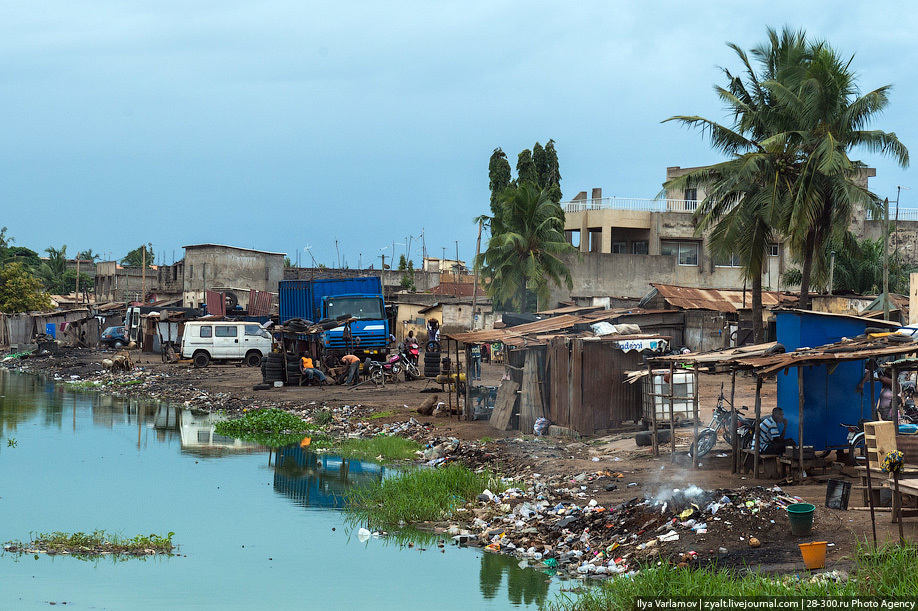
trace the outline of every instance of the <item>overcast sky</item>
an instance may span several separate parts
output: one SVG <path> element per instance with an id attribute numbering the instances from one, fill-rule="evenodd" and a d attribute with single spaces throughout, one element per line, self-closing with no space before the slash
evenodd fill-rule
<path id="1" fill-rule="evenodd" d="M 711 87 L 725 82 L 719 67 L 740 70 L 728 41 L 747 49 L 764 41 L 766 26 L 804 28 L 812 38 L 823 38 L 854 61 L 862 92 L 893 83 L 890 108 L 872 128 L 893 131 L 918 156 L 918 123 L 915 119 L 918 8 L 904 2 L 653 2 L 641 1 L 517 2 L 388 2 L 232 1 L 40 1 L 0 3 L 0 223 L 18 244 L 38 251 L 67 244 L 69 255 L 88 248 L 116 259 L 143 243 L 152 243 L 158 262 L 172 263 L 186 244 L 215 243 L 287 253 L 295 261 L 356 266 L 404 252 L 410 235 L 412 259 L 420 263 L 422 230 L 430 256 L 456 256 L 469 260 L 475 253 L 476 216 L 488 212 L 488 159 L 496 146 L 505 150 L 514 168 L 518 152 L 554 138 L 559 155 L 564 200 L 597 186 L 605 196 L 652 198 L 660 191 L 667 166 L 689 167 L 719 161 L 700 134 L 661 120 L 676 114 L 698 114 L 717 121 L 726 120 Z M 860 151 L 852 155 L 878 169 L 870 187 L 882 197 L 896 198 L 896 186 L 908 186 L 900 198 L 902 208 L 918 208 L 918 172 Z"/>

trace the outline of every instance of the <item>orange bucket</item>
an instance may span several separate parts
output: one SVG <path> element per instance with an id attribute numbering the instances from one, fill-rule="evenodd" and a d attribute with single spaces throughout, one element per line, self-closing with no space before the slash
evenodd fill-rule
<path id="1" fill-rule="evenodd" d="M 823 568 L 825 565 L 825 559 L 827 547 L 827 541 L 815 542 L 799 544 L 803 559 L 805 568 L 811 570 Z"/>

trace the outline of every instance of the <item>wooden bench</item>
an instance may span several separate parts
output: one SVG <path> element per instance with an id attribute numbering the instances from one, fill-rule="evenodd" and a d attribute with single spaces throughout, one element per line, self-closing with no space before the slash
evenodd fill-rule
<path id="1" fill-rule="evenodd" d="M 778 477 L 780 474 L 779 460 L 780 456 L 773 454 L 760 454 L 759 457 L 760 474 L 773 479 Z M 755 449 L 742 449 L 742 456 L 743 454 L 742 467 L 743 473 L 748 473 L 754 470 Z M 771 476 L 766 474 L 770 472 Z"/>

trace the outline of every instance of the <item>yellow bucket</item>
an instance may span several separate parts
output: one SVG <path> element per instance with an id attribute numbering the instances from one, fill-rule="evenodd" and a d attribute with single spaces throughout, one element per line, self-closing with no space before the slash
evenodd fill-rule
<path id="1" fill-rule="evenodd" d="M 799 544 L 803 559 L 805 568 L 811 570 L 823 568 L 825 565 L 825 559 L 827 547 L 827 541 L 815 542 Z"/>

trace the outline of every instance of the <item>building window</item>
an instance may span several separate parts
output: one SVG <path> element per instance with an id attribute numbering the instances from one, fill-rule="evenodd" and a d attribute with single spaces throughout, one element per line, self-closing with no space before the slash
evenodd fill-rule
<path id="1" fill-rule="evenodd" d="M 613 242 L 612 247 L 612 254 L 627 254 L 627 242 Z"/>
<path id="2" fill-rule="evenodd" d="M 684 205 L 686 211 L 694 211 L 697 207 L 697 189 L 692 188 L 684 190 Z"/>
<path id="3" fill-rule="evenodd" d="M 778 244 L 770 244 L 769 247 L 769 256 L 771 256 L 775 257 L 779 256 L 780 245 Z"/>
<path id="4" fill-rule="evenodd" d="M 741 267 L 739 256 L 737 253 L 733 253 L 730 255 L 725 257 L 721 256 L 715 257 L 715 262 L 714 260 L 715 267 Z"/>
<path id="5" fill-rule="evenodd" d="M 641 255 L 645 255 L 649 253 L 649 245 L 648 241 L 633 241 L 632 244 L 632 254 Z"/>
<path id="6" fill-rule="evenodd" d="M 687 266 L 698 266 L 698 254 L 699 246 L 697 242 L 662 241 L 661 244 L 661 255 L 672 256 L 677 257 L 678 265 Z"/>

